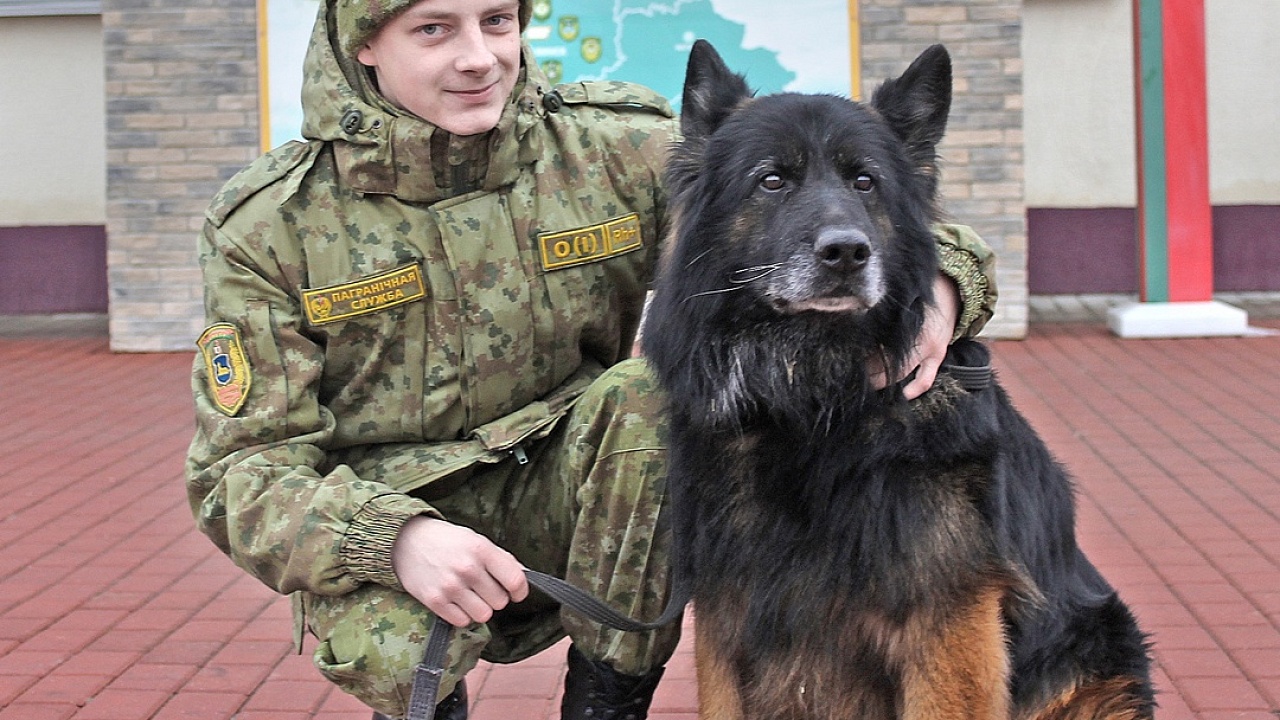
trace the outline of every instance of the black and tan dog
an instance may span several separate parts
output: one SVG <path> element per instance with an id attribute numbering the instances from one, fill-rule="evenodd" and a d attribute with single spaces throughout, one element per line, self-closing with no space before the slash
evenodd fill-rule
<path id="1" fill-rule="evenodd" d="M 945 48 L 931 47 L 866 105 L 831 96 L 784 94 L 756 98 L 706 42 L 693 47 L 684 91 L 681 141 L 668 167 L 675 229 L 644 332 L 644 349 L 669 393 L 672 421 L 670 489 L 675 519 L 678 575 L 691 582 L 696 613 L 700 716 L 709 720 L 871 720 L 902 718 L 1130 719 L 1151 717 L 1154 705 L 1146 643 L 1130 612 L 1077 546 L 1071 482 L 998 385 L 975 389 L 944 373 L 931 391 L 908 404 L 897 388 L 874 391 L 867 366 L 902 367 L 920 326 L 938 264 L 930 226 L 937 218 L 937 146 L 951 105 L 951 64 Z M 962 340 L 948 358 L 956 366 L 983 366 L 989 360 L 985 346 Z"/>

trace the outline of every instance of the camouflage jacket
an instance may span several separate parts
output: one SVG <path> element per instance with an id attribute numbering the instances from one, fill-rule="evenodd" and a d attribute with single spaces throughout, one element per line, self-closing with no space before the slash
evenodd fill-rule
<path id="1" fill-rule="evenodd" d="M 379 100 L 362 73 L 331 51 L 322 14 L 306 63 L 304 135 L 312 139 L 274 149 L 232 179 L 212 202 L 200 242 L 209 328 L 201 337 L 193 374 L 198 429 L 186 463 L 188 496 L 199 527 L 239 565 L 279 592 L 347 593 L 365 581 L 400 587 L 390 564 L 391 546 L 406 518 L 435 511 L 412 491 L 475 464 L 503 460 L 524 441 L 545 434 L 596 376 L 629 353 L 667 220 L 660 168 L 676 128 L 666 101 L 642 87 L 621 83 L 578 83 L 550 89 L 525 47 L 526 74 L 493 133 L 475 138 L 456 138 Z M 962 283 L 967 331 L 976 332 L 988 313 L 994 282 L 976 280 L 990 264 L 981 241 L 956 229 L 942 239 L 944 267 Z"/>

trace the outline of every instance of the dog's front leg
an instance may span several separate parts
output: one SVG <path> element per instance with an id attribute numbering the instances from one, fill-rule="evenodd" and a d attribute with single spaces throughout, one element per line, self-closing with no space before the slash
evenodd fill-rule
<path id="1" fill-rule="evenodd" d="M 740 720 L 744 718 L 738 677 L 721 645 L 717 641 L 717 634 L 710 621 L 695 621 L 695 653 L 699 700 L 699 720 Z"/>
<path id="2" fill-rule="evenodd" d="M 984 589 L 950 612 L 941 623 L 922 621 L 909 631 L 914 636 L 910 645 L 914 648 L 904 673 L 903 704 L 903 720 L 937 720 L 942 719 L 1007 720 L 1010 711 L 1009 682 L 1010 666 L 1001 614 L 1001 599 L 1006 588 L 993 586 Z"/>

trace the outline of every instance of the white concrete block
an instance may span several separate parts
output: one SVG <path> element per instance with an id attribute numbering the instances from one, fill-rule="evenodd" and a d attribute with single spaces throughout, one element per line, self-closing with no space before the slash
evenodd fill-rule
<path id="1" fill-rule="evenodd" d="M 1218 301 L 1200 302 L 1137 302 L 1124 304 L 1110 309 L 1107 316 L 1108 327 L 1117 335 L 1124 338 L 1166 338 L 1252 335 L 1256 331 L 1248 327 L 1248 315 L 1246 311 Z"/>

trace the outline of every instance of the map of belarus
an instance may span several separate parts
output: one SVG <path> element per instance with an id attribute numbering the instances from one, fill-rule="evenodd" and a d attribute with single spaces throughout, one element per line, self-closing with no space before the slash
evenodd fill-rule
<path id="1" fill-rule="evenodd" d="M 647 85 L 679 105 L 688 53 L 695 39 L 709 40 L 735 71 L 746 75 L 749 85 L 763 93 L 784 91 L 850 94 L 850 41 L 856 0 L 670 0 L 533 0 L 534 17 L 525 34 L 540 64 L 554 82 L 600 79 L 630 81 Z M 302 112 L 300 101 L 304 54 L 317 9 L 317 0 L 262 0 L 267 6 L 267 110 L 269 133 L 263 151 L 300 136 Z"/>
<path id="2" fill-rule="evenodd" d="M 553 83 L 586 80 L 621 80 L 644 84 L 679 104 L 689 50 L 697 38 L 711 42 L 735 71 L 746 75 L 749 85 L 763 93 L 783 91 L 796 77 L 796 72 L 785 67 L 772 49 L 745 47 L 746 26 L 718 14 L 712 0 L 533 0 L 533 20 L 525 34 L 541 67 Z"/>

